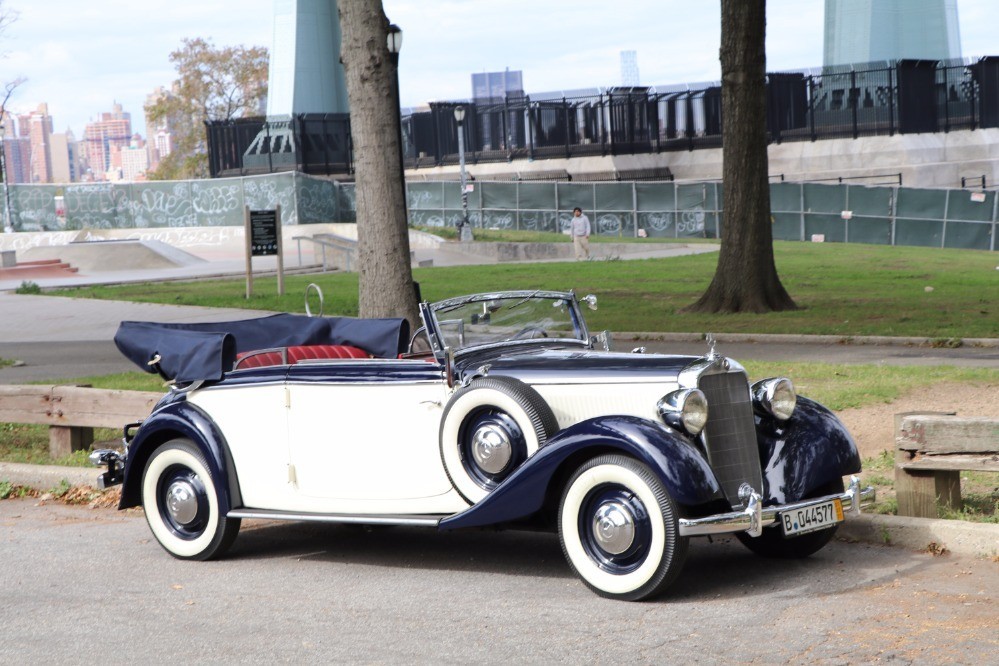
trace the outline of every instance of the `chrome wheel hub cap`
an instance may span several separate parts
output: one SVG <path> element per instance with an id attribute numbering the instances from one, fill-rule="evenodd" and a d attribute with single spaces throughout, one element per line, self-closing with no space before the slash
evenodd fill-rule
<path id="1" fill-rule="evenodd" d="M 188 480 L 176 480 L 168 488 L 166 494 L 166 508 L 171 518 L 180 525 L 187 525 L 195 519 L 198 509 L 198 498 L 194 487 Z"/>
<path id="2" fill-rule="evenodd" d="M 601 549 L 613 555 L 618 555 L 624 553 L 632 546 L 635 536 L 635 520 L 631 511 L 624 503 L 612 501 L 600 505 L 596 510 L 593 521 L 593 531 L 594 539 Z"/>
<path id="3" fill-rule="evenodd" d="M 477 466 L 488 474 L 498 474 L 506 468 L 512 458 L 513 450 L 509 435 L 501 428 L 491 425 L 486 425 L 477 430 L 473 436 L 471 449 L 472 455 Z"/>

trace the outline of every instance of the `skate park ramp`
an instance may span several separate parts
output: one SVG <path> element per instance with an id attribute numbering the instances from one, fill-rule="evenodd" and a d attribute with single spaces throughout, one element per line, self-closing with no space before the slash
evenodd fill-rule
<path id="1" fill-rule="evenodd" d="M 114 271 L 172 268 L 205 263 L 204 260 L 189 253 L 157 240 L 102 240 L 92 241 L 72 242 L 64 245 L 44 246 L 35 247 L 18 253 L 18 261 L 35 261 L 59 259 L 84 273 Z"/>

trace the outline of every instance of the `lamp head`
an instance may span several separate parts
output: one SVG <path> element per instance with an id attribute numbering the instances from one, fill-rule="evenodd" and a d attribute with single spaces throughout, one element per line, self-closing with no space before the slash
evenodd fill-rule
<path id="1" fill-rule="evenodd" d="M 389 24 L 387 31 L 387 47 L 389 52 L 396 56 L 397 56 L 401 50 L 403 35 L 402 29 L 397 24 Z"/>

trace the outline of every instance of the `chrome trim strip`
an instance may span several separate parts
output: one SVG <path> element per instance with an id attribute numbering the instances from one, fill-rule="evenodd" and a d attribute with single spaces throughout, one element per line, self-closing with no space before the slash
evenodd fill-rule
<path id="1" fill-rule="evenodd" d="M 390 378 L 383 379 L 367 377 L 364 379 L 359 379 L 355 381 L 346 380 L 342 378 L 330 379 L 318 379 L 311 381 L 291 378 L 284 384 L 288 386 L 314 386 L 318 385 L 327 386 L 348 386 L 389 384 L 397 386 L 442 385 L 443 381 L 440 379 L 417 380 L 413 381 L 397 380 Z"/>
<path id="2" fill-rule="evenodd" d="M 834 499 L 841 499 L 845 514 L 860 515 L 862 507 L 870 506 L 875 501 L 875 489 L 871 486 L 861 489 L 859 477 L 852 476 L 850 486 L 843 494 L 835 494 L 779 506 L 761 507 L 758 494 L 753 493 L 749 500 L 749 506 L 743 510 L 694 519 L 679 519 L 679 531 L 681 536 L 700 536 L 744 531 L 753 536 L 759 536 L 763 528 L 776 522 L 779 513 L 815 505 Z"/>
<path id="3" fill-rule="evenodd" d="M 238 509 L 227 512 L 227 518 L 278 520 L 315 522 L 329 523 L 383 525 L 437 527 L 445 515 L 410 516 L 396 515 L 333 514 L 300 513 L 247 509 Z"/>

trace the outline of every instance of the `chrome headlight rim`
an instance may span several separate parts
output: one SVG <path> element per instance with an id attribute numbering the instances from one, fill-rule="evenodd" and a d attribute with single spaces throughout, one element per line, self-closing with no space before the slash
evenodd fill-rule
<path id="1" fill-rule="evenodd" d="M 706 396 L 699 388 L 685 388 L 670 392 L 657 402 L 657 408 L 661 418 L 667 425 L 680 430 L 693 437 L 697 437 L 706 425 L 708 416 L 708 406 Z"/>
<path id="2" fill-rule="evenodd" d="M 792 381 L 785 377 L 775 377 L 758 381 L 752 385 L 751 391 L 754 406 L 761 414 L 768 415 L 780 421 L 786 421 L 792 417 L 796 407 L 797 396 Z"/>

